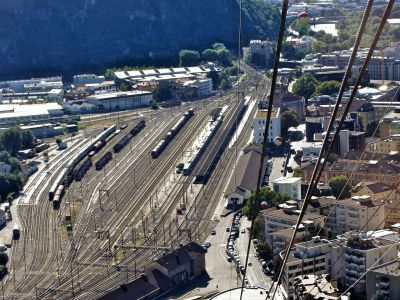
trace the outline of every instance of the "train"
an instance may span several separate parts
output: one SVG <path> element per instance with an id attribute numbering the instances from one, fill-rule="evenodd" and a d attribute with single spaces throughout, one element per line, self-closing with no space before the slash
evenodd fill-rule
<path id="1" fill-rule="evenodd" d="M 93 158 L 89 157 L 85 160 L 80 162 L 75 169 L 74 174 L 74 178 L 76 181 L 80 181 L 92 165 L 92 159 Z"/>
<path id="2" fill-rule="evenodd" d="M 95 164 L 96 171 L 97 170 L 102 170 L 105 165 L 112 159 L 112 155 L 111 151 L 109 151 L 101 157 Z"/>
<path id="3" fill-rule="evenodd" d="M 136 126 L 132 128 L 133 129 L 122 138 L 120 140 L 113 148 L 114 153 L 118 153 L 119 152 L 128 144 L 130 140 L 140 132 L 146 125 L 145 121 L 143 120 L 141 120 Z"/>
<path id="4" fill-rule="evenodd" d="M 163 140 L 160 141 L 155 148 L 151 151 L 151 155 L 153 159 L 155 159 L 159 157 L 159 156 L 168 145 L 179 132 L 182 128 L 187 122 L 194 114 L 194 108 L 190 108 L 180 119 L 172 128 L 166 135 Z"/>
<path id="5" fill-rule="evenodd" d="M 55 200 L 54 204 L 53 202 L 54 207 L 58 207 L 66 188 L 74 178 L 76 172 L 76 168 L 85 157 L 92 151 L 94 146 L 99 142 L 104 141 L 116 132 L 117 128 L 116 124 L 107 128 L 94 139 L 90 141 L 68 162 L 66 166 L 64 166 L 49 190 L 49 201 Z M 57 197 L 55 197 L 57 193 Z"/>

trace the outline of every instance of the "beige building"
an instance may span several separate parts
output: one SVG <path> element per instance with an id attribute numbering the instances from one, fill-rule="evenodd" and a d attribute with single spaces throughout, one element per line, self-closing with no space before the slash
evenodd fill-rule
<path id="1" fill-rule="evenodd" d="M 373 201 L 370 196 L 365 195 L 363 196 L 354 196 L 348 199 L 339 201 L 336 206 L 336 229 L 340 232 L 345 232 L 355 230 L 363 231 L 380 229 L 384 228 L 385 210 L 385 204 L 381 206 L 381 200 Z"/>
<path id="2" fill-rule="evenodd" d="M 372 200 L 386 199 L 386 198 L 390 199 L 394 199 L 395 197 L 394 187 L 391 185 L 381 182 L 362 182 L 356 187 L 357 191 L 352 193 L 353 196 L 362 196 L 366 195 L 371 197 Z"/>
<path id="3" fill-rule="evenodd" d="M 395 134 L 386 138 L 376 140 L 369 143 L 369 148 L 368 150 L 373 153 L 384 154 L 388 154 L 391 152 L 396 151 L 400 151 L 400 136 L 399 134 Z"/>
<path id="4" fill-rule="evenodd" d="M 388 300 L 395 300 L 399 299 L 400 295 L 400 259 L 395 260 L 378 266 L 374 268 L 367 273 L 366 287 L 367 291 L 367 299 L 371 299 L 374 294 L 379 290 L 386 296 Z"/>
<path id="5" fill-rule="evenodd" d="M 279 209 L 275 208 L 271 208 L 261 211 L 262 216 L 263 214 L 265 225 L 265 236 L 267 241 L 271 244 L 272 242 L 272 233 L 279 231 L 279 230 L 291 228 L 292 226 L 296 224 L 300 211 L 294 206 L 288 206 L 285 208 Z M 317 227 L 318 225 L 323 226 L 324 217 L 318 214 L 310 213 L 306 213 L 303 219 L 303 224 L 307 224 L 311 226 Z"/>

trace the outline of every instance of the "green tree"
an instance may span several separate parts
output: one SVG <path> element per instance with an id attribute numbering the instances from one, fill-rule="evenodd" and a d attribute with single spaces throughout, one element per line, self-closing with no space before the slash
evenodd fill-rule
<path id="1" fill-rule="evenodd" d="M 32 131 L 27 130 L 23 130 L 21 133 L 21 139 L 22 149 L 28 149 L 33 148 L 35 138 L 34 137 L 31 132 Z"/>
<path id="2" fill-rule="evenodd" d="M 22 141 L 21 129 L 16 127 L 12 127 L 3 131 L 0 136 L 0 142 L 2 145 L 2 147 L 6 150 L 13 156 L 17 155 L 18 151 L 21 149 Z"/>
<path id="3" fill-rule="evenodd" d="M 318 41 L 314 41 L 311 47 L 313 53 L 320 53 L 324 54 L 328 52 L 328 48 L 329 49 L 327 44 L 321 41 L 317 40 Z"/>
<path id="4" fill-rule="evenodd" d="M 339 92 L 341 84 L 340 82 L 333 80 L 329 80 L 331 81 L 325 81 L 318 84 L 315 89 L 314 95 L 318 96 L 319 95 L 330 95 Z"/>
<path id="5" fill-rule="evenodd" d="M 286 135 L 289 128 L 291 127 L 295 127 L 299 126 L 299 122 L 298 117 L 295 111 L 291 110 L 286 110 L 288 111 L 284 111 L 281 116 L 281 126 L 282 134 L 285 135 Z"/>
<path id="6" fill-rule="evenodd" d="M 232 64 L 232 58 L 231 53 L 228 49 L 224 48 L 226 49 L 218 49 L 217 52 L 219 62 L 224 66 L 231 66 Z"/>
<path id="7" fill-rule="evenodd" d="M 2 252 L 0 254 L 0 265 L 4 266 L 8 263 L 9 259 L 8 255 L 6 254 L 8 253 Z"/>
<path id="8" fill-rule="evenodd" d="M 220 85 L 221 81 L 221 79 L 218 73 L 218 72 L 213 70 L 213 71 L 208 72 L 207 74 L 207 78 L 211 78 L 212 80 L 214 90 L 215 89 Z"/>
<path id="9" fill-rule="evenodd" d="M 21 163 L 18 159 L 14 157 L 10 157 L 10 158 L 7 163 L 11 166 L 11 172 L 16 173 L 21 171 Z"/>
<path id="10" fill-rule="evenodd" d="M 283 57 L 289 60 L 294 60 L 296 56 L 296 51 L 293 45 L 290 44 L 286 42 L 283 42 L 282 45 L 282 53 Z"/>
<path id="11" fill-rule="evenodd" d="M 337 154 L 332 152 L 333 153 L 329 153 L 326 159 L 327 159 L 328 162 L 332 164 L 337 161 L 337 160 L 339 157 Z"/>
<path id="12" fill-rule="evenodd" d="M 293 93 L 304 97 L 308 100 L 315 91 L 317 84 L 318 86 L 318 82 L 312 75 L 308 74 L 305 74 L 295 81 L 295 82 L 292 89 Z"/>
<path id="13" fill-rule="evenodd" d="M 218 60 L 219 58 L 217 50 L 211 49 L 205 49 L 202 53 L 202 60 L 206 62 L 214 62 Z"/>
<path id="14" fill-rule="evenodd" d="M 300 167 L 296 167 L 294 170 L 293 175 L 293 177 L 302 177 L 301 167 L 300 169 Z"/>
<path id="15" fill-rule="evenodd" d="M 9 204 L 11 207 L 12 203 L 12 202 L 14 198 L 14 193 L 9 193 L 7 196 L 6 200 Z"/>
<path id="16" fill-rule="evenodd" d="M 271 260 L 273 257 L 272 249 L 268 243 L 269 242 L 263 241 L 265 242 L 260 243 L 257 245 L 258 255 L 261 258 L 267 261 Z"/>
<path id="17" fill-rule="evenodd" d="M 167 86 L 163 85 L 159 85 L 154 91 L 153 93 L 154 97 L 155 100 L 160 101 L 172 100 L 172 96 L 171 89 Z"/>
<path id="18" fill-rule="evenodd" d="M 216 50 L 227 49 L 225 45 L 224 44 L 219 42 L 216 42 L 212 44 L 212 49 Z"/>
<path id="19" fill-rule="evenodd" d="M 199 65 L 200 61 L 200 55 L 198 51 L 193 50 L 189 50 L 185 49 L 186 50 L 181 50 L 179 53 L 179 63 L 181 67 L 195 66 Z"/>
<path id="20" fill-rule="evenodd" d="M 342 176 L 337 176 L 332 178 L 329 182 L 329 186 L 331 187 L 333 195 L 337 198 L 342 199 L 349 198 L 351 195 L 351 187 L 346 176 L 340 175 Z"/>
<path id="21" fill-rule="evenodd" d="M 289 195 L 285 193 L 281 194 L 282 193 L 277 193 L 273 191 L 268 187 L 264 187 L 260 189 L 259 198 L 256 204 L 255 201 L 255 193 L 254 191 L 248 200 L 247 200 L 246 204 L 243 209 L 243 214 L 247 216 L 250 220 L 253 216 L 257 216 L 261 208 L 261 203 L 266 201 L 269 207 L 273 207 L 277 205 L 285 202 L 291 199 Z"/>
<path id="22" fill-rule="evenodd" d="M 0 162 L 3 162 L 8 163 L 8 162 L 11 157 L 8 151 L 1 151 L 0 154 Z"/>

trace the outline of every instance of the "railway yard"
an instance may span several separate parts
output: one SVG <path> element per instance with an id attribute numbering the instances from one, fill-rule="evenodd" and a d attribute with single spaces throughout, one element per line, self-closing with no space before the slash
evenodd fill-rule
<path id="1" fill-rule="evenodd" d="M 203 242 L 220 217 L 215 211 L 236 161 L 239 149 L 248 144 L 254 115 L 257 106 L 247 104 L 267 97 L 268 79 L 246 66 L 246 73 L 239 84 L 222 95 L 214 96 L 204 101 L 187 102 L 180 106 L 169 109 L 162 109 L 141 115 L 132 115 L 124 120 L 128 126 L 122 129 L 120 123 L 103 130 L 91 130 L 76 136 L 68 149 L 52 157 L 48 163 L 25 188 L 24 198 L 19 200 L 17 211 L 21 233 L 20 240 L 14 240 L 10 250 L 9 273 L 2 281 L 2 299 L 96 299 L 141 275 L 144 265 L 165 252 L 192 241 Z M 176 172 L 177 164 L 182 163 L 185 156 L 196 157 L 191 146 L 210 120 L 210 114 L 226 106 L 222 121 L 196 159 L 196 166 L 183 174 Z M 235 130 L 246 109 L 250 109 L 249 117 L 240 131 Z M 100 140 L 105 142 L 92 153 L 94 147 Z M 233 147 L 228 143 L 234 138 Z"/>

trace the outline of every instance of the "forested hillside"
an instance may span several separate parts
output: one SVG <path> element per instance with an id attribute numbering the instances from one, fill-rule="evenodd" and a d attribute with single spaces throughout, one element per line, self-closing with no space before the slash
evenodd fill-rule
<path id="1" fill-rule="evenodd" d="M 237 0 L 73 0 L 1 0 L 0 6 L 0 79 L 18 78 L 43 75 L 66 74 L 89 71 L 100 72 L 111 66 L 130 64 L 171 64 L 178 60 L 178 50 L 185 48 L 202 50 L 214 42 L 222 42 L 229 47 L 234 47 L 237 40 L 239 11 Z M 245 42 L 252 38 L 274 37 L 277 31 L 279 17 L 277 8 L 273 7 L 261 0 L 249 0 L 244 3 L 243 33 Z"/>

